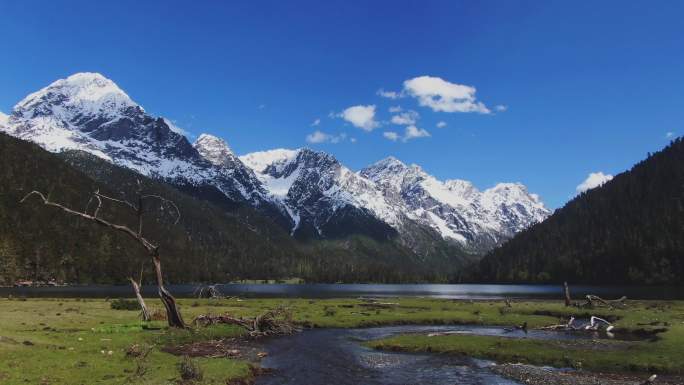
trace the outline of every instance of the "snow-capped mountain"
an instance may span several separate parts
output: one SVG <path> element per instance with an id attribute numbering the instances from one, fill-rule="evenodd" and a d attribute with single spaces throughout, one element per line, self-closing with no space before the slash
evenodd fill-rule
<path id="1" fill-rule="evenodd" d="M 330 154 L 305 149 L 293 150 L 277 149 L 245 155 L 239 158 L 255 171 L 267 190 L 286 207 L 294 222 L 291 232 L 295 234 L 326 236 L 343 233 L 360 232 L 370 233 L 374 236 L 382 238 L 393 232 L 388 225 L 398 225 L 398 219 L 394 208 L 390 207 L 381 192 L 372 181 L 366 179 L 344 166 Z"/>
<path id="2" fill-rule="evenodd" d="M 236 201 L 249 201 L 257 204 L 267 200 L 267 194 L 251 170 L 247 168 L 235 157 L 233 163 L 219 164 L 197 152 L 205 147 L 199 141 L 194 148 L 170 121 L 161 117 L 152 117 L 112 81 L 97 73 L 78 73 L 67 78 L 58 80 L 46 87 L 29 95 L 15 106 L 7 119 L 0 119 L 0 129 L 16 137 L 32 141 L 53 152 L 68 150 L 83 150 L 120 166 L 129 168 L 148 176 L 183 185 L 210 185 L 216 187 L 229 198 Z"/>
<path id="3" fill-rule="evenodd" d="M 407 165 L 395 158 L 389 157 L 361 170 L 359 174 L 376 183 L 394 204 L 403 205 L 409 217 L 438 231 L 443 237 L 456 240 L 474 250 L 486 250 L 498 244 L 534 223 L 544 220 L 550 213 L 536 194 L 530 194 L 524 185 L 517 183 L 501 183 L 484 191 L 480 191 L 468 181 L 456 180 L 439 181 L 416 165 Z"/>
<path id="4" fill-rule="evenodd" d="M 203 133 L 192 145 L 180 129 L 167 119 L 151 116 L 112 81 L 97 73 L 78 73 L 29 95 L 15 106 L 9 115 L 0 113 L 0 130 L 18 138 L 33 141 L 49 151 L 81 150 L 139 173 L 183 187 L 192 187 L 203 198 L 206 186 L 217 189 L 232 201 L 249 203 L 299 238 L 332 238 L 360 234 L 383 240 L 399 237 L 399 242 L 413 250 L 428 244 L 440 244 L 440 238 L 455 241 L 471 251 L 487 250 L 533 223 L 544 219 L 549 213 L 536 195 L 530 194 L 522 184 L 501 184 L 481 192 L 469 182 L 461 180 L 439 181 L 415 165 L 408 166 L 394 158 L 387 158 L 358 172 L 350 170 L 329 154 L 308 149 L 291 150 L 279 149 L 236 156 L 223 139 Z"/>
<path id="5" fill-rule="evenodd" d="M 294 150 L 279 149 L 243 155 L 239 158 L 255 171 L 267 190 L 284 204 L 295 220 L 294 232 L 302 222 L 311 223 L 320 235 L 325 235 L 322 226 L 336 216 L 339 209 L 344 207 L 367 213 L 388 224 L 401 234 L 415 230 L 415 225 L 428 227 L 446 239 L 457 241 L 467 249 L 475 251 L 487 250 L 535 222 L 543 220 L 549 213 L 536 195 L 528 193 L 522 184 L 501 184 L 481 192 L 468 181 L 460 180 L 439 181 L 415 165 L 408 166 L 392 157 L 380 161 L 356 173 L 344 166 L 331 155 L 306 149 Z"/>

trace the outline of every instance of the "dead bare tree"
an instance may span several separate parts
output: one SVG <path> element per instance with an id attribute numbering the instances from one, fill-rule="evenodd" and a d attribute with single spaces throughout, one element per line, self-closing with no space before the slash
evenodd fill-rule
<path id="1" fill-rule="evenodd" d="M 564 290 L 565 302 L 565 306 L 568 307 L 572 305 L 572 300 L 570 294 L 569 287 L 567 281 L 565 281 L 564 284 Z"/>
<path id="2" fill-rule="evenodd" d="M 140 277 L 137 282 L 132 276 L 128 278 L 131 283 L 133 289 L 139 304 L 141 308 L 141 317 L 143 321 L 147 322 L 151 321 L 152 318 L 150 313 L 141 294 L 140 289 L 141 284 L 142 286 L 143 272 L 143 266 L 141 266 Z"/>
<path id="3" fill-rule="evenodd" d="M 28 198 L 34 195 L 41 199 L 44 205 L 58 208 L 67 213 L 93 222 L 104 227 L 126 234 L 133 239 L 144 248 L 152 260 L 155 270 L 159 296 L 166 309 L 168 326 L 179 328 L 186 328 L 175 299 L 164 286 L 159 247 L 142 236 L 144 209 L 144 203 L 149 200 L 156 200 L 164 207 L 168 206 L 175 210 L 176 218 L 174 224 L 177 224 L 180 218 L 180 212 L 175 204 L 171 201 L 158 195 L 138 193 L 137 205 L 122 199 L 113 198 L 102 194 L 96 189 L 83 212 L 71 209 L 61 204 L 50 201 L 43 193 L 34 190 L 27 194 L 20 202 L 24 203 Z M 103 200 L 109 201 L 123 205 L 133 210 L 137 218 L 137 232 L 126 226 L 109 222 L 99 216 Z M 92 214 L 88 214 L 88 208 L 93 200 L 96 204 Z"/>

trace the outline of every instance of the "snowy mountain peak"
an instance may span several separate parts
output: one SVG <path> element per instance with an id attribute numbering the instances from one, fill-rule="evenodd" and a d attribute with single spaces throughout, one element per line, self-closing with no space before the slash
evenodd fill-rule
<path id="1" fill-rule="evenodd" d="M 225 140 L 209 134 L 201 134 L 192 146 L 201 154 L 203 158 L 215 165 L 221 165 L 225 163 L 227 159 L 235 157 Z"/>
<path id="2" fill-rule="evenodd" d="M 373 166 L 380 168 L 395 167 L 405 167 L 406 165 L 394 156 L 389 156 L 373 164 Z"/>
<path id="3" fill-rule="evenodd" d="M 137 104 L 111 80 L 98 73 L 77 73 L 66 78 L 58 80 L 46 87 L 29 95 L 15 106 L 13 114 L 25 118 L 32 118 L 52 113 L 67 120 L 75 115 L 86 116 L 91 116 L 96 114 L 117 115 L 124 111 L 132 109 L 143 111 L 141 107 Z"/>
<path id="4" fill-rule="evenodd" d="M 451 191 L 462 196 L 472 196 L 476 194 L 479 194 L 479 190 L 470 182 L 465 180 L 457 179 L 450 180 L 445 180 L 444 185 Z"/>
<path id="5" fill-rule="evenodd" d="M 149 115 L 112 81 L 97 73 L 80 73 L 57 81 L 27 97 L 16 105 L 10 116 L 0 114 L 0 130 L 21 139 L 30 140 L 53 152 L 76 150 L 88 152 L 115 164 L 181 186 L 214 187 L 234 202 L 247 202 L 288 219 L 291 232 L 307 236 L 333 237 L 347 233 L 373 234 L 380 240 L 398 232 L 411 244 L 418 226 L 460 243 L 472 251 L 487 250 L 533 223 L 544 219 L 549 213 L 537 195 L 532 194 L 520 183 L 502 183 L 481 192 L 470 182 L 458 179 L 441 181 L 414 164 L 408 165 L 393 157 L 387 157 L 358 172 L 351 171 L 330 154 L 305 148 L 296 150 L 278 149 L 247 154 L 238 158 L 223 139 L 203 133 L 193 145 L 170 120 Z"/>
<path id="6" fill-rule="evenodd" d="M 296 158 L 300 150 L 283 149 L 283 148 L 264 151 L 255 152 L 243 155 L 239 157 L 242 162 L 256 172 L 261 173 L 269 166 L 276 163 L 282 163 L 290 160 Z"/>
<path id="7" fill-rule="evenodd" d="M 230 199 L 236 201 L 249 201 L 256 206 L 270 202 L 266 192 L 252 171 L 243 165 L 232 153 L 224 141 L 207 135 L 200 138 L 196 149 L 186 138 L 183 131 L 167 119 L 149 115 L 112 81 L 97 73 L 80 73 L 56 81 L 44 88 L 28 96 L 15 107 L 5 126 L 0 125 L 0 130 L 19 138 L 33 141 L 49 151 L 60 152 L 67 150 L 78 150 L 90 153 L 117 165 L 129 168 L 145 175 L 182 186 L 213 186 Z"/>

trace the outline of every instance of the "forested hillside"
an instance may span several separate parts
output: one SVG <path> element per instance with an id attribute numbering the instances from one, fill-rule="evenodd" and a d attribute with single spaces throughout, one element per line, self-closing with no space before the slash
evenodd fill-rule
<path id="1" fill-rule="evenodd" d="M 254 279 L 300 277 L 308 281 L 398 281 L 447 280 L 465 261 L 458 250 L 439 250 L 428 258 L 421 258 L 395 240 L 383 242 L 360 236 L 311 242 L 298 242 L 272 220 L 248 206 L 215 199 L 199 199 L 197 191 L 190 195 L 162 182 L 155 181 L 82 152 L 50 153 L 31 143 L 0 134 L 0 284 L 12 284 L 16 279 L 46 280 L 52 278 L 69 283 L 104 283 L 123 282 L 128 275 L 139 272 L 142 261 L 147 261 L 139 245 L 119 234 L 45 206 L 36 198 L 20 204 L 21 198 L 34 189 L 49 194 L 51 199 L 78 210 L 84 210 L 91 192 L 97 189 L 110 196 L 132 199 L 141 180 L 145 192 L 162 195 L 174 201 L 181 210 L 181 220 L 176 226 L 159 209 L 149 214 L 145 222 L 145 234 L 152 241 L 160 244 L 166 276 L 171 282 L 220 281 L 242 278 Z M 135 218 L 126 208 L 104 203 L 102 214 L 114 222 L 132 225 Z M 223 196 L 217 192 L 202 191 L 204 197 Z"/>
<path id="2" fill-rule="evenodd" d="M 543 222 L 525 230 L 503 245 L 489 253 L 479 264 L 478 279 L 489 281 L 526 282 L 570 281 L 574 282 L 605 283 L 684 284 L 684 141 L 680 137 L 660 152 L 655 153 L 601 187 L 583 193 L 572 200 Z"/>

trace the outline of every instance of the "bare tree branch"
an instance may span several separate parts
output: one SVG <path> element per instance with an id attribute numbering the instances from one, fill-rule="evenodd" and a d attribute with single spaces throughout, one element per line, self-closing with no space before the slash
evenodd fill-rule
<path id="1" fill-rule="evenodd" d="M 162 207 L 164 207 L 164 205 L 168 205 L 174 209 L 176 216 L 175 214 L 176 219 L 175 220 L 174 225 L 178 223 L 181 217 L 180 211 L 179 209 L 174 202 L 170 200 L 158 195 L 149 194 L 147 195 L 142 195 L 140 198 L 141 202 L 142 201 L 146 199 L 156 199 L 160 201 L 162 203 Z"/>
<path id="2" fill-rule="evenodd" d="M 129 202 L 125 200 L 118 199 L 107 196 L 103 194 L 99 193 L 99 190 L 93 194 L 101 198 L 118 203 L 123 204 L 135 211 L 139 210 L 136 206 Z"/>
<path id="3" fill-rule="evenodd" d="M 98 206 L 93 215 L 77 211 L 57 203 L 53 202 L 48 199 L 40 192 L 34 190 L 27 194 L 20 202 L 23 203 L 32 195 L 36 195 L 41 198 L 41 199 L 45 205 L 59 208 L 68 213 L 85 219 L 93 221 L 98 224 L 105 226 L 124 233 L 141 243 L 150 253 L 155 253 L 158 247 L 147 240 L 126 226 L 114 224 L 98 217 L 97 215 L 101 206 L 101 199 L 98 203 Z M 98 194 L 93 195 L 99 200 Z"/>
<path id="4" fill-rule="evenodd" d="M 34 194 L 42 200 L 44 205 L 55 207 L 69 214 L 92 221 L 98 224 L 115 230 L 124 233 L 140 243 L 147 251 L 154 265 L 157 281 L 158 293 L 167 311 L 167 321 L 171 327 L 185 328 L 186 327 L 174 297 L 164 286 L 159 248 L 142 236 L 143 200 L 153 198 L 162 202 L 162 209 L 167 205 L 173 207 L 176 213 L 176 220 L 174 224 L 178 223 L 180 216 L 180 210 L 172 201 L 157 195 L 141 195 L 140 190 L 141 183 L 138 180 L 138 207 L 124 200 L 114 198 L 101 194 L 98 189 L 92 195 L 84 211 L 80 212 L 72 209 L 61 204 L 50 201 L 45 195 L 38 191 L 31 191 L 19 202 L 23 203 Z M 97 216 L 102 206 L 102 199 L 122 204 L 134 209 L 138 218 L 138 228 L 137 232 L 126 226 L 112 223 Z M 139 292 L 139 287 L 142 282 L 142 274 L 141 279 L 138 283 L 131 277 L 129 278 L 144 311 L 145 305 Z M 87 213 L 87 209 L 93 199 L 97 201 L 97 206 L 92 215 Z"/>

